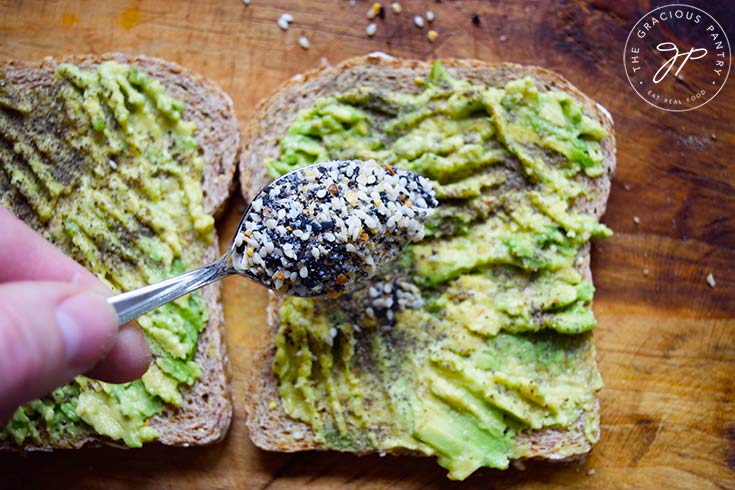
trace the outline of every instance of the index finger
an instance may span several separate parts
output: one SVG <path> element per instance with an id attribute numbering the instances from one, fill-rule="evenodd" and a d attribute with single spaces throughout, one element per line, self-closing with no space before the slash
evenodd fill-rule
<path id="1" fill-rule="evenodd" d="M 0 283 L 11 281 L 33 281 L 38 280 L 70 282 L 90 287 L 109 295 L 109 290 L 90 272 L 42 237 L 20 220 L 0 204 Z"/>

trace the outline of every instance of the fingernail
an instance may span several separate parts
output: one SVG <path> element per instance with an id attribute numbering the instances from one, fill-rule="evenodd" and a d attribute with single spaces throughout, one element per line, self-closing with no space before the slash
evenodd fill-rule
<path id="1" fill-rule="evenodd" d="M 93 365 L 111 348 L 116 330 L 117 319 L 113 308 L 107 304 L 105 297 L 97 294 L 85 292 L 68 298 L 58 305 L 56 312 L 57 323 L 63 339 L 67 361 L 70 368 L 79 369 L 84 369 Z"/>

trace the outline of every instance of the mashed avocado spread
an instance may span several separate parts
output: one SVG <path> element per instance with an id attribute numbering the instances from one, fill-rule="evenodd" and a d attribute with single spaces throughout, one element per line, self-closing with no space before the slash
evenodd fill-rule
<path id="1" fill-rule="evenodd" d="M 587 441 L 566 446 L 564 456 L 582 452 L 599 437 L 594 394 L 602 385 L 589 332 L 596 324 L 591 308 L 594 287 L 574 268 L 578 255 L 590 238 L 612 234 L 595 216 L 576 210 L 575 203 L 596 197 L 589 181 L 603 174 L 600 140 L 607 135 L 603 127 L 583 113 L 582 105 L 566 92 L 540 90 L 529 77 L 510 81 L 502 88 L 490 88 L 455 79 L 437 62 L 419 94 L 397 93 L 364 86 L 316 101 L 313 107 L 299 114 L 280 143 L 280 157 L 266 162 L 271 177 L 311 163 L 336 159 L 372 159 L 416 172 L 434 180 L 441 206 L 427 225 L 427 239 L 409 248 L 367 288 L 335 299 L 284 298 L 281 308 L 273 368 L 279 379 L 280 402 L 289 415 L 309 424 L 324 447 L 348 450 L 410 450 L 437 457 L 453 479 L 463 479 L 482 466 L 506 468 L 510 460 L 530 453 L 522 435 L 534 429 L 581 427 Z"/>
<path id="2" fill-rule="evenodd" d="M 0 202 L 41 232 L 44 236 L 93 272 L 115 291 L 132 289 L 185 271 L 199 265 L 203 250 L 213 240 L 213 219 L 202 208 L 202 158 L 198 153 L 194 124 L 182 119 L 183 103 L 170 97 L 162 84 L 131 66 L 107 62 L 88 70 L 65 64 L 59 65 L 53 81 L 30 90 L 19 90 L 0 72 Z M 101 434 L 135 448 L 159 435 L 147 422 L 166 408 L 182 406 L 181 385 L 192 385 L 201 374 L 194 360 L 198 335 L 209 320 L 201 293 L 194 293 L 138 319 L 155 359 L 141 379 L 125 384 L 108 384 L 81 376 L 47 396 L 20 407 L 0 434 L 0 440 L 11 438 L 20 446 L 28 439 L 39 443 L 44 433 L 57 445 L 68 445 L 72 437 Z"/>

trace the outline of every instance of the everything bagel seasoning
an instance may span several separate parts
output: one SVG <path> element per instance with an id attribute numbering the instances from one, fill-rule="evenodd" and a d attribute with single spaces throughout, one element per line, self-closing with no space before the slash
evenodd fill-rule
<path id="1" fill-rule="evenodd" d="M 353 289 L 361 282 L 373 276 L 380 266 L 394 258 L 408 242 L 421 240 L 424 235 L 424 219 L 431 215 L 437 203 L 431 182 L 427 179 L 403 170 L 381 165 L 372 160 L 362 162 L 358 160 L 330 162 L 312 165 L 284 175 L 254 200 L 236 238 L 232 263 L 236 269 L 279 293 L 301 296 L 334 295 Z"/>

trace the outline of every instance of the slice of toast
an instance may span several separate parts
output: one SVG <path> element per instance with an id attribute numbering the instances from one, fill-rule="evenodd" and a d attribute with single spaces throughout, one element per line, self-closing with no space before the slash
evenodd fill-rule
<path id="1" fill-rule="evenodd" d="M 118 53 L 100 55 L 74 56 L 59 60 L 47 58 L 39 63 L 12 61 L 0 63 L 0 81 L 4 78 L 17 90 L 30 90 L 53 83 L 57 66 L 61 63 L 70 63 L 86 70 L 109 60 L 135 66 L 149 77 L 160 81 L 165 87 L 167 93 L 186 105 L 181 117 L 196 124 L 195 136 L 203 159 L 203 208 L 206 213 L 216 215 L 222 211 L 234 184 L 233 177 L 242 154 L 242 149 L 238 126 L 231 99 L 215 84 L 171 62 L 144 56 L 130 56 Z M 191 387 L 180 385 L 184 403 L 177 409 L 168 408 L 148 421 L 149 425 L 158 431 L 160 443 L 175 446 L 203 445 L 216 442 L 224 438 L 231 422 L 232 412 L 229 383 L 229 369 L 219 285 L 205 287 L 202 292 L 209 319 L 203 331 L 199 334 L 195 360 L 201 371 L 201 376 Z M 75 448 L 104 445 L 125 446 L 108 438 L 84 431 L 77 437 L 65 437 L 53 443 L 42 428 L 40 445 L 27 438 L 22 448 L 26 450 L 51 450 L 55 448 Z M 28 205 L 12 186 L 0 187 L 2 202 L 10 203 L 12 212 L 41 232 L 43 226 Z M 202 265 L 214 261 L 219 255 L 216 232 L 212 244 L 206 247 L 200 259 Z M 0 441 L 0 449 L 10 450 L 19 449 L 13 440 Z"/>
<path id="2" fill-rule="evenodd" d="M 280 154 L 279 141 L 299 112 L 310 107 L 320 98 L 345 92 L 359 86 L 370 86 L 403 93 L 418 93 L 421 89 L 415 80 L 425 78 L 431 69 L 431 63 L 414 60 L 396 59 L 380 52 L 366 56 L 350 59 L 334 66 L 327 65 L 294 77 L 283 85 L 275 94 L 261 103 L 244 135 L 245 154 L 240 167 L 242 192 L 248 202 L 270 180 L 263 162 Z M 246 397 L 247 425 L 252 442 L 263 449 L 289 452 L 324 448 L 316 440 L 310 426 L 287 415 L 280 403 L 278 380 L 271 367 L 275 350 L 274 337 L 279 325 L 279 299 L 272 294 L 268 310 L 268 335 L 264 335 Z M 586 114 L 600 123 L 609 133 L 601 142 L 605 173 L 600 177 L 590 182 L 590 199 L 577 203 L 580 210 L 600 217 L 604 212 L 616 163 L 612 118 L 604 108 L 582 93 L 561 76 L 545 69 L 508 63 L 488 63 L 475 60 L 450 60 L 441 61 L 453 77 L 492 87 L 502 87 L 506 82 L 526 76 L 533 78 L 541 90 L 564 90 L 582 103 Z M 562 461 L 588 452 L 592 449 L 584 433 L 584 421 L 581 416 L 578 421 L 565 429 L 551 428 L 521 432 L 515 439 L 527 448 L 521 459 L 538 458 Z M 579 253 L 576 265 L 580 273 L 591 282 L 589 242 Z M 597 370 L 592 336 L 587 334 L 586 341 L 589 347 L 583 362 L 585 369 Z M 589 416 L 598 417 L 599 405 L 597 401 L 595 412 Z"/>

